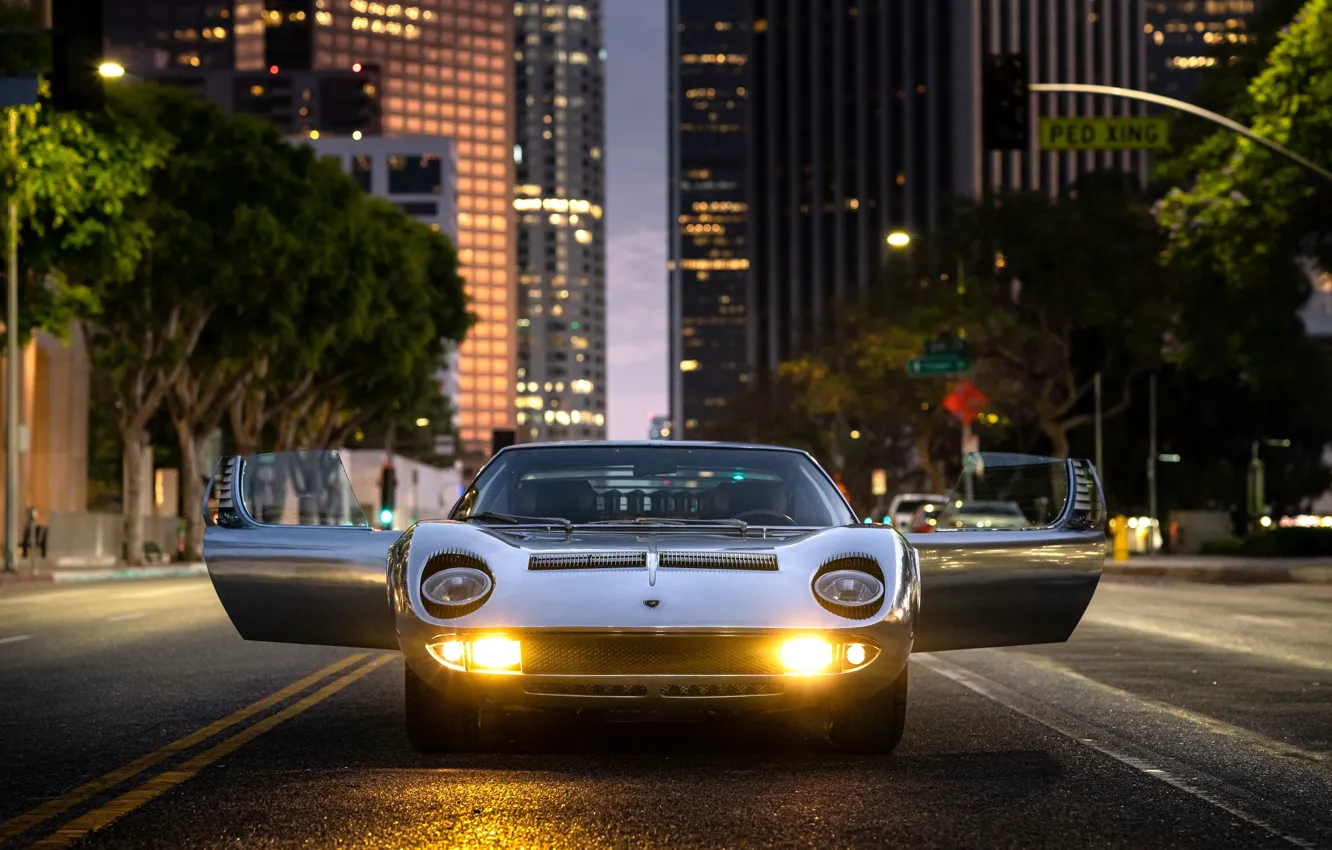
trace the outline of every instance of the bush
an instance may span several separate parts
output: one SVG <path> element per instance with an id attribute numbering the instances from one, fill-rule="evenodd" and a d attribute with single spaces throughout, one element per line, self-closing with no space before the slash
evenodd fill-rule
<path id="1" fill-rule="evenodd" d="M 1201 550 L 1204 555 L 1240 555 L 1254 557 L 1303 557 L 1332 556 L 1332 528 L 1290 527 L 1270 530 L 1251 535 L 1241 540 L 1221 540 L 1204 542 Z"/>
<path id="2" fill-rule="evenodd" d="M 1246 540 L 1239 538 L 1227 538 L 1206 541 L 1201 544 L 1200 551 L 1201 555 L 1234 556 L 1242 554 L 1242 549 Z"/>

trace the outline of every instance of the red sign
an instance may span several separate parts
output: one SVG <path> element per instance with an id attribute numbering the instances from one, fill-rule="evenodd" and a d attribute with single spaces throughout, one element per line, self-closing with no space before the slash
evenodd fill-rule
<path id="1" fill-rule="evenodd" d="M 988 397 L 968 381 L 964 380 L 959 383 L 943 401 L 944 407 L 951 413 L 964 425 L 970 424 L 989 402 Z"/>

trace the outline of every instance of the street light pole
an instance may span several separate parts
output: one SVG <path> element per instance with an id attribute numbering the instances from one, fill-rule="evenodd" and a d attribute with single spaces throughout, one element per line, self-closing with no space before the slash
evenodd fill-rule
<path id="1" fill-rule="evenodd" d="M 19 372 L 18 270 L 17 257 L 18 222 L 17 182 L 8 196 L 8 256 L 6 330 L 7 352 L 6 397 L 6 443 L 4 545 L 4 572 L 15 572 L 17 560 L 17 539 L 19 488 L 19 392 L 18 388 Z M 9 149 L 11 163 L 17 163 L 18 151 L 17 146 L 18 110 L 11 106 L 8 111 Z"/>
<path id="2" fill-rule="evenodd" d="M 1148 554 L 1155 554 L 1155 538 L 1158 521 L 1157 516 L 1157 397 L 1157 375 L 1153 372 L 1149 377 L 1149 453 L 1147 470 L 1149 490 L 1149 509 Z"/>
<path id="3" fill-rule="evenodd" d="M 1103 441 L 1102 418 L 1102 374 L 1098 371 L 1094 376 L 1095 453 L 1094 453 L 1096 470 L 1103 489 L 1105 478 L 1103 467 Z"/>

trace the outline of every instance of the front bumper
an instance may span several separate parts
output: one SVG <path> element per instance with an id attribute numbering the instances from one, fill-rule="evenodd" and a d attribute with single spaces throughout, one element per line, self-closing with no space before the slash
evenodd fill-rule
<path id="1" fill-rule="evenodd" d="M 463 639 L 499 634 L 496 630 L 440 632 L 436 627 L 401 636 L 405 658 L 419 676 L 460 703 L 504 709 L 601 710 L 669 715 L 700 712 L 770 712 L 796 710 L 867 696 L 884 689 L 901 673 L 912 647 L 910 623 L 883 620 L 855 628 L 836 630 L 686 630 L 626 631 L 506 630 L 502 634 L 524 644 L 523 672 L 503 673 L 458 670 L 441 663 L 425 647 L 449 634 Z M 816 635 L 834 644 L 865 643 L 879 650 L 871 662 L 848 672 L 793 674 L 780 672 L 779 649 L 789 637 Z M 661 651 L 623 651 L 624 645 L 640 646 L 658 644 Z M 567 651 L 551 652 L 551 646 L 564 646 Z"/>

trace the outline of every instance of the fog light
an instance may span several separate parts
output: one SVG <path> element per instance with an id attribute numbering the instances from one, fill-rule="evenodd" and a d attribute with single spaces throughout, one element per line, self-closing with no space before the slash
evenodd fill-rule
<path id="1" fill-rule="evenodd" d="M 781 650 L 781 660 L 788 673 L 816 673 L 825 671 L 833 663 L 833 646 L 825 640 L 817 637 L 800 637 L 786 641 Z"/>
<path id="2" fill-rule="evenodd" d="M 427 645 L 427 649 L 436 660 L 445 666 L 458 670 L 464 670 L 465 643 L 455 638 L 450 638 L 445 640 Z"/>
<path id="3" fill-rule="evenodd" d="M 845 655 L 847 663 L 852 666 L 859 666 L 865 662 L 867 655 L 865 646 L 861 644 L 852 644 L 847 647 Z"/>
<path id="4" fill-rule="evenodd" d="M 500 637 L 489 637 L 471 642 L 471 665 L 478 669 L 495 671 L 516 670 L 521 664 L 521 647 L 519 641 Z"/>

